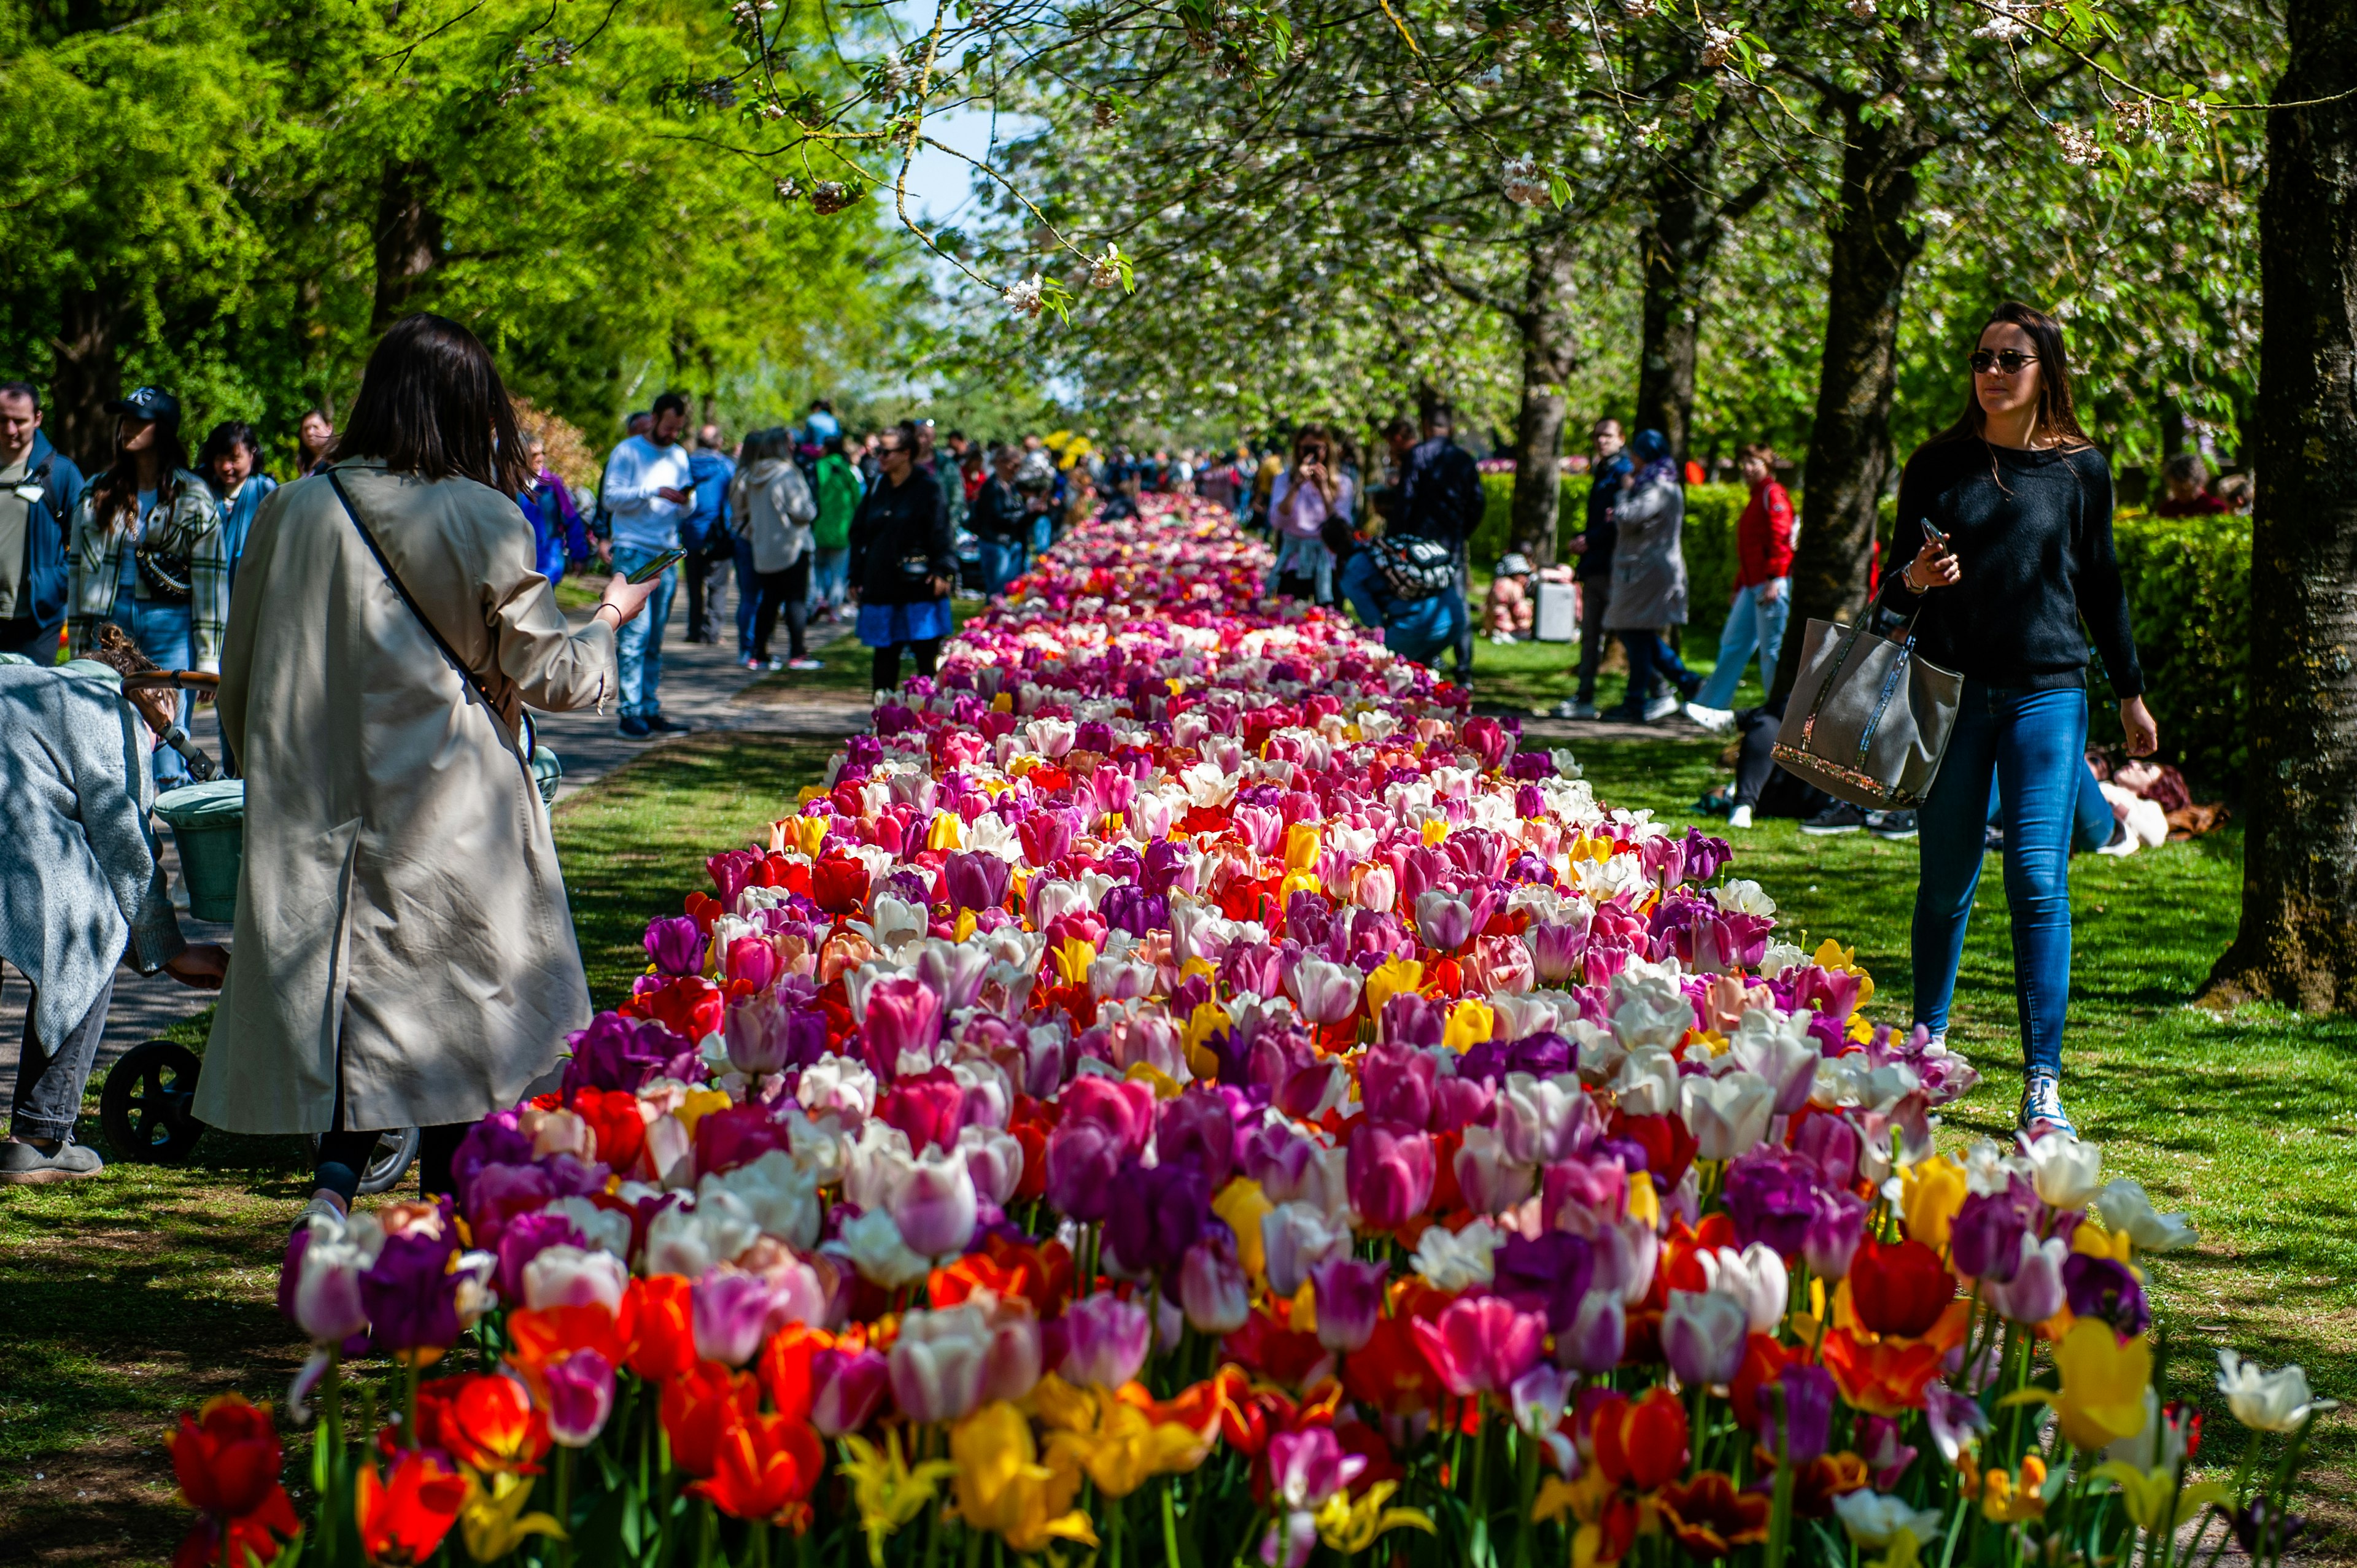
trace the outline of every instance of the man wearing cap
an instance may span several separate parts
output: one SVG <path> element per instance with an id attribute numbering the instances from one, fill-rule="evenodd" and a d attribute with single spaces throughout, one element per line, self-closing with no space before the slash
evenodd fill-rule
<path id="1" fill-rule="evenodd" d="M 77 654 L 93 650 L 100 624 L 111 621 L 129 633 L 142 653 L 163 668 L 218 672 L 229 605 L 229 563 L 221 513 L 209 486 L 189 468 L 177 399 L 160 387 L 144 386 L 106 405 L 117 417 L 113 459 L 86 487 L 75 510 L 69 555 L 69 607 Z M 156 758 L 156 787 L 164 790 L 189 781 L 185 762 L 175 750 Z M 179 698 L 178 723 L 188 721 L 188 698 Z"/>
<path id="2" fill-rule="evenodd" d="M 0 382 L 0 652 L 25 654 L 42 663 L 54 659 L 67 606 L 67 541 L 73 512 L 84 485 L 83 475 L 71 460 L 55 450 L 43 432 L 39 390 L 28 381 Z"/>

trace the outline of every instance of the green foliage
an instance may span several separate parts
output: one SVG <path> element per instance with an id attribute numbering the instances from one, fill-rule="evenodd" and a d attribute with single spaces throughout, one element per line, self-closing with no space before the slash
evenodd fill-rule
<path id="1" fill-rule="evenodd" d="M 2132 624 L 2147 687 L 2147 700 L 2161 733 L 2162 757 L 2178 762 L 2198 792 L 2207 797 L 2239 795 L 2247 761 L 2246 689 L 2252 604 L 2250 521 L 2236 516 L 2169 520 L 2132 512 L 2115 519 L 2115 537 L 2128 595 Z M 2098 697 L 2111 699 L 2107 680 L 2097 687 Z M 2117 740 L 2115 724 L 2097 738 Z"/>

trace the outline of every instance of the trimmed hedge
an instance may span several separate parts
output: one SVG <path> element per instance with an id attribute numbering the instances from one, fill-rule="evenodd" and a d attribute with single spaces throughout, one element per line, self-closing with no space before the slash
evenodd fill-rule
<path id="1" fill-rule="evenodd" d="M 2125 510 L 2115 520 L 2115 542 L 2127 588 L 2132 621 L 2166 759 L 2174 760 L 2205 798 L 2238 795 L 2247 757 L 2244 724 L 2250 622 L 2251 528 L 2247 518 L 2162 519 Z M 1736 576 L 1736 522 L 1749 497 L 1744 486 L 1689 487 L 1684 541 L 1689 580 L 1688 648 L 1715 646 Z M 1471 563 L 1486 571 L 1511 548 L 1512 473 L 1484 473 L 1484 516 L 1470 542 Z M 2100 710 L 2091 738 L 2106 745 L 2119 741 L 2115 695 L 2097 659 L 2092 693 Z M 1564 477 L 1558 537 L 1570 538 L 1584 522 L 1588 478 Z M 1884 502 L 1886 537 L 1896 509 Z"/>

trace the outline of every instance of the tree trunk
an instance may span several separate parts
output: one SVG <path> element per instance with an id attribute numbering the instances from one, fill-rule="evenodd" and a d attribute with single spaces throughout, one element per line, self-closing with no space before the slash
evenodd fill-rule
<path id="1" fill-rule="evenodd" d="M 1854 100 L 1845 105 L 1845 150 L 1840 197 L 1829 239 L 1828 308 L 1816 405 L 1805 467 L 1807 478 L 1792 575 L 1792 634 L 1784 639 L 1775 677 L 1775 694 L 1788 693 L 1797 675 L 1808 618 L 1847 619 L 1864 610 L 1881 492 L 1891 469 L 1889 418 L 1895 390 L 1895 349 L 1907 274 L 1921 247 L 1902 223 L 1918 190 L 1916 169 L 1934 143 L 1924 128 L 1902 108 L 1888 118 L 1866 116 L 1867 101 Z"/>
<path id="2" fill-rule="evenodd" d="M 59 335 L 53 339 L 54 366 L 49 405 L 45 412 L 44 426 L 53 445 L 91 474 L 105 467 L 113 453 L 113 419 L 103 405 L 123 392 L 117 343 L 118 318 L 111 299 L 97 290 L 74 290 L 61 300 Z"/>
<path id="3" fill-rule="evenodd" d="M 422 161 L 389 164 L 382 173 L 374 232 L 374 295 L 371 331 L 381 334 L 415 307 L 413 303 L 438 262 L 443 244 L 443 220 L 430 201 L 431 166 Z"/>
<path id="4" fill-rule="evenodd" d="M 2252 585 L 2264 585 L 2268 613 L 2253 617 L 2243 907 L 2238 938 L 2215 966 L 2201 1000 L 2218 1006 L 2264 997 L 2309 1010 L 2357 1010 L 2357 822 L 2349 806 L 2357 789 L 2357 0 L 2289 0 L 2287 68 L 2274 95 L 2278 102 L 2327 100 L 2312 107 L 2271 111 L 2259 250 L 2266 328 L 2260 351 Z"/>
<path id="5" fill-rule="evenodd" d="M 1560 501 L 1560 460 L 1566 410 L 1566 384 L 1577 367 L 1577 343 L 1570 318 L 1572 245 L 1567 237 L 1555 236 L 1534 242 L 1528 253 L 1523 308 L 1512 317 L 1522 342 L 1522 383 L 1513 453 L 1516 465 L 1512 500 L 1512 537 L 1514 548 L 1541 566 L 1555 564 Z"/>
<path id="6" fill-rule="evenodd" d="M 1729 197 L 1720 194 L 1721 151 L 1738 109 L 1731 98 L 1709 119 L 1697 124 L 1681 154 L 1661 166 L 1649 189 L 1650 215 L 1639 239 L 1644 274 L 1640 381 L 1631 429 L 1655 428 L 1667 436 L 1673 456 L 1683 462 L 1688 455 L 1704 288 L 1727 226 L 1756 207 L 1774 187 L 1772 170 Z"/>

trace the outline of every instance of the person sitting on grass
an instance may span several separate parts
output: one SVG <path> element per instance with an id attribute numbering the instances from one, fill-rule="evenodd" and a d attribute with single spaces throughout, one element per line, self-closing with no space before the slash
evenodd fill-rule
<path id="1" fill-rule="evenodd" d="M 2153 506 L 2155 514 L 2165 519 L 2214 515 L 2230 510 L 2230 503 L 2211 493 L 2208 487 L 2209 474 L 2201 456 L 2194 453 L 2181 453 L 2167 459 L 2163 467 L 2164 496 Z"/>
<path id="2" fill-rule="evenodd" d="M 161 970 L 190 987 L 218 988 L 229 956 L 220 945 L 185 941 L 146 826 L 156 790 L 151 753 L 177 716 L 178 693 L 167 687 L 124 694 L 122 678 L 155 668 L 125 633 L 109 622 L 96 632 L 94 657 L 46 668 L 10 654 L 0 667 L 0 955 L 31 983 L 13 1098 L 11 1137 L 0 1145 L 0 1185 L 48 1183 L 97 1175 L 104 1164 L 96 1153 L 73 1142 L 76 1124 L 105 1025 L 118 962 L 148 975 Z"/>

